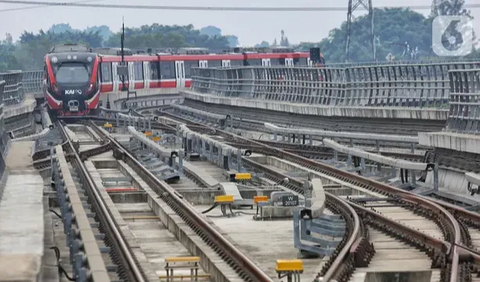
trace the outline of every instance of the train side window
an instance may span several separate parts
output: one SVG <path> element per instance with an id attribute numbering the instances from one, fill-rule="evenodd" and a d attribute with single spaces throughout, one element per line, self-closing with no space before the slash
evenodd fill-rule
<path id="1" fill-rule="evenodd" d="M 222 61 L 220 60 L 209 60 L 208 63 L 208 67 L 222 67 Z"/>
<path id="2" fill-rule="evenodd" d="M 143 73 L 143 62 L 134 62 L 134 77 L 136 81 L 144 80 Z"/>
<path id="3" fill-rule="evenodd" d="M 153 80 L 158 80 L 159 78 L 159 62 L 155 62 L 151 61 L 150 63 L 149 61 L 150 73 L 150 79 Z"/>
<path id="4" fill-rule="evenodd" d="M 307 66 L 308 64 L 308 59 L 306 58 L 295 58 L 294 61 L 294 65 L 297 66 L 297 65 L 302 66 Z"/>
<path id="5" fill-rule="evenodd" d="M 281 59 L 270 59 L 270 64 L 271 66 L 282 65 L 282 61 L 281 60 L 283 59 L 283 65 L 285 65 L 285 58 L 279 58 Z"/>
<path id="6" fill-rule="evenodd" d="M 105 83 L 112 82 L 112 63 L 101 63 L 100 71 L 101 75 L 101 81 Z"/>
<path id="7" fill-rule="evenodd" d="M 246 61 L 246 65 L 249 66 L 262 66 L 262 60 L 260 59 L 249 59 L 247 60 Z"/>
<path id="8" fill-rule="evenodd" d="M 232 60 L 231 59 L 230 64 L 231 67 L 236 66 L 241 66 L 243 65 L 243 61 L 241 60 Z"/>
<path id="9" fill-rule="evenodd" d="M 160 78 L 163 79 L 175 79 L 176 77 L 175 73 L 174 62 L 172 61 L 161 61 L 160 64 Z"/>
<path id="10" fill-rule="evenodd" d="M 185 61 L 184 64 L 185 74 L 185 78 L 191 78 L 192 74 L 192 68 L 198 68 L 199 66 L 199 61 Z"/>

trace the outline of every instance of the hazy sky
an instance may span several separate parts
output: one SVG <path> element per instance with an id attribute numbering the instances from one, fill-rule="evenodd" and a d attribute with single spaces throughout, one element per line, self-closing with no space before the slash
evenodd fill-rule
<path id="1" fill-rule="evenodd" d="M 144 24 L 158 23 L 170 25 L 174 24 L 183 25 L 192 23 L 197 29 L 209 25 L 214 25 L 222 29 L 222 34 L 233 34 L 238 36 L 241 45 L 253 45 L 265 40 L 272 42 L 275 37 L 279 38 L 281 29 L 285 30 L 290 42 L 295 43 L 302 41 L 318 41 L 327 36 L 330 30 L 339 26 L 346 18 L 346 12 L 269 12 L 183 11 L 117 9 L 62 7 L 45 7 L 12 11 L 1 11 L 3 10 L 28 6 L 0 3 L 0 39 L 4 38 L 7 32 L 11 33 L 16 40 L 23 30 L 32 31 L 45 30 L 55 23 L 68 23 L 74 28 L 82 29 L 94 25 L 109 25 L 113 31 L 117 31 L 121 26 L 122 16 L 125 16 L 125 22 L 127 26 L 140 26 Z M 319 7 L 347 7 L 348 0 L 245 0 L 241 1 L 225 0 L 179 0 L 175 1 L 155 0 L 105 0 L 96 3 L 106 4 L 110 3 L 121 4 L 193 6 L 213 6 L 290 7 L 294 6 Z M 377 7 L 388 6 L 431 5 L 432 0 L 373 0 L 373 5 Z M 480 27 L 480 7 L 472 10 L 474 17 L 474 27 L 479 34 Z M 466 4 L 480 4 L 480 0 L 465 0 Z M 66 1 L 70 2 L 73 0 L 42 0 L 54 2 Z M 427 16 L 430 10 L 418 10 Z"/>

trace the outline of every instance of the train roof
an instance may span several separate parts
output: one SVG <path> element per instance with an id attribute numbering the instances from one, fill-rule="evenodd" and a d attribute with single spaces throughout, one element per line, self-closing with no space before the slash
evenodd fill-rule
<path id="1" fill-rule="evenodd" d="M 96 53 L 84 52 L 65 52 L 63 53 L 50 53 L 46 55 L 52 62 L 52 63 L 61 62 L 66 62 L 70 61 L 75 62 L 84 62 L 89 63 L 93 62 L 97 55 Z"/>
<path id="2" fill-rule="evenodd" d="M 218 50 L 209 50 L 208 48 L 196 47 L 185 47 L 183 48 L 148 48 L 136 49 L 124 48 L 124 56 L 143 55 L 148 56 L 148 55 L 152 56 L 159 55 L 163 56 L 172 55 L 170 56 L 179 55 L 231 55 L 254 54 L 273 54 L 300 53 L 305 53 L 303 52 L 294 51 L 292 48 L 286 47 L 252 48 L 240 47 Z M 103 48 L 95 48 L 93 51 L 103 56 L 121 56 L 122 54 L 121 48 L 115 47 L 107 47 Z"/>
<path id="3" fill-rule="evenodd" d="M 86 45 L 73 43 L 66 43 L 64 44 L 60 44 L 54 45 L 51 49 L 49 53 L 73 53 L 71 52 L 80 53 L 92 53 L 92 49 L 87 47 Z"/>

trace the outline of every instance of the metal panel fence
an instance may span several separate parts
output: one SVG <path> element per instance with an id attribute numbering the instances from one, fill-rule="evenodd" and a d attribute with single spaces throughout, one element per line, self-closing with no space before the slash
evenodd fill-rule
<path id="1" fill-rule="evenodd" d="M 467 70 L 453 70 L 449 72 L 450 84 L 450 109 L 449 116 L 447 120 L 447 131 L 459 132 L 463 133 L 474 134 L 480 133 L 480 68 Z"/>
<path id="2" fill-rule="evenodd" d="M 3 102 L 5 106 L 9 106 L 22 103 L 24 99 L 24 91 L 22 85 L 22 81 L 23 75 L 22 71 L 12 71 L 5 73 L 0 73 L 0 81 L 5 81 L 5 84 L 3 94 Z"/>
<path id="3" fill-rule="evenodd" d="M 23 78 L 22 82 L 24 91 L 26 93 L 38 93 L 42 92 L 43 82 L 43 78 L 44 76 L 43 71 L 25 71 L 27 72 L 23 72 Z"/>
<path id="4" fill-rule="evenodd" d="M 5 162 L 5 155 L 7 146 L 8 138 L 4 128 L 3 109 L 4 106 L 3 101 L 3 95 L 5 87 L 5 81 L 0 80 L 0 200 L 2 195 L 1 191 L 2 185 L 1 180 L 3 176 L 6 167 Z"/>
<path id="5" fill-rule="evenodd" d="M 447 108 L 449 99 L 449 83 L 448 70 L 471 69 L 479 66 L 480 62 L 461 62 L 459 63 L 401 64 L 369 65 L 354 65 L 346 67 L 338 67 L 328 66 L 324 68 L 298 67 L 250 67 L 228 68 L 195 68 L 193 72 L 193 80 L 192 89 L 201 93 L 207 93 L 219 96 L 236 97 L 274 101 L 324 105 L 329 106 L 388 106 L 413 107 Z"/>

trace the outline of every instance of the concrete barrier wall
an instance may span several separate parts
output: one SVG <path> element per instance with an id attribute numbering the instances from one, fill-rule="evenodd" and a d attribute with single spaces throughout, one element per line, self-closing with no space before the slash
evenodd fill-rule
<path id="1" fill-rule="evenodd" d="M 447 131 L 471 134 L 477 134 L 480 130 L 480 126 L 478 121 L 480 117 L 480 106 L 479 102 L 480 90 L 480 66 L 477 66 L 477 69 L 461 70 L 453 70 L 449 72 L 450 84 L 450 109 L 447 124 Z"/>
<path id="2" fill-rule="evenodd" d="M 3 102 L 5 106 L 9 106 L 16 105 L 22 103 L 25 97 L 24 92 L 22 85 L 22 81 L 23 75 L 22 71 L 10 71 L 6 73 L 0 73 L 0 81 L 5 81 L 3 92 Z"/>
<path id="3" fill-rule="evenodd" d="M 409 107 L 448 109 L 449 92 L 450 92 L 448 71 L 452 69 L 469 69 L 479 67 L 477 62 L 450 62 L 448 63 L 401 64 L 334 66 L 329 66 L 317 68 L 307 67 L 289 67 L 281 66 L 259 67 L 211 68 L 197 68 L 193 70 L 193 82 L 192 89 L 196 92 L 218 96 L 315 105 L 336 106 Z"/>

